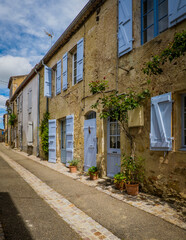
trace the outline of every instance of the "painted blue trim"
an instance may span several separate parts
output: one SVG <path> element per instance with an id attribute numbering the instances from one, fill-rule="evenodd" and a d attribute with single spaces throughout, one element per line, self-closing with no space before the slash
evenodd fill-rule
<path id="1" fill-rule="evenodd" d="M 181 126 L 182 126 L 181 130 L 182 128 L 181 133 L 181 148 L 186 150 L 186 144 L 184 144 L 184 130 L 185 132 L 184 123 L 184 112 L 185 114 L 184 109 L 184 99 L 186 96 L 186 94 L 184 94 L 182 95 L 181 108 L 181 113 L 182 111 L 181 118 Z"/>
<path id="2" fill-rule="evenodd" d="M 153 3 L 154 7 L 154 36 L 155 38 L 158 34 L 158 0 L 154 0 L 154 5 Z"/>
<path id="3" fill-rule="evenodd" d="M 143 45 L 143 0 L 141 0 L 141 45 Z"/>

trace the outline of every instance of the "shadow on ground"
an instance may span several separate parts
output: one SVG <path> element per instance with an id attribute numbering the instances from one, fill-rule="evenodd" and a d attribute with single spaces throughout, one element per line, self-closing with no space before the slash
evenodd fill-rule
<path id="1" fill-rule="evenodd" d="M 0 192 L 0 221 L 2 224 L 3 229 L 4 231 L 5 239 L 8 240 L 33 240 L 30 233 L 24 223 L 22 219 L 20 214 L 14 204 L 8 192 Z"/>

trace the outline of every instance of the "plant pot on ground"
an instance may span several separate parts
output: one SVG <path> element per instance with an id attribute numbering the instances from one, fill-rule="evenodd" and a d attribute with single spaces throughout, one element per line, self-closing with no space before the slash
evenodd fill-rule
<path id="1" fill-rule="evenodd" d="M 94 180 L 98 179 L 98 171 L 97 167 L 93 166 L 88 169 L 88 173 L 90 176 L 90 180 Z"/>
<path id="2" fill-rule="evenodd" d="M 122 164 L 121 164 L 124 175 L 126 179 L 126 189 L 128 194 L 131 195 L 135 196 L 138 195 L 139 191 L 139 184 L 143 182 L 144 178 L 144 167 L 143 165 L 144 159 L 140 157 L 134 156 L 134 157 L 123 155 L 122 160 Z"/>
<path id="3" fill-rule="evenodd" d="M 114 177 L 114 182 L 116 189 L 123 190 L 125 187 L 125 177 L 123 173 L 117 173 L 119 174 L 115 174 Z"/>
<path id="4" fill-rule="evenodd" d="M 77 159 L 75 159 L 69 162 L 69 168 L 71 173 L 76 173 L 77 171 L 77 166 L 79 162 L 79 160 Z"/>

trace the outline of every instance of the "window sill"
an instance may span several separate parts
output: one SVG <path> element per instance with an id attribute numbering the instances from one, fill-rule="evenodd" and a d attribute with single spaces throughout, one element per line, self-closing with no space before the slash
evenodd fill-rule
<path id="1" fill-rule="evenodd" d="M 186 148 L 180 148 L 179 151 L 185 151 L 186 153 Z"/>

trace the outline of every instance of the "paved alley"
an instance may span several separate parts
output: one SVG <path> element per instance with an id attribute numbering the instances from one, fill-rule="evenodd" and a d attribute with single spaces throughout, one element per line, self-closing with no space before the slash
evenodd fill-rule
<path id="1" fill-rule="evenodd" d="M 167 240 L 165 239 L 180 240 L 185 239 L 185 230 L 130 205 L 101 192 L 94 188 L 77 181 L 61 173 L 57 172 L 5 147 L 0 144 L 0 195 L 0 200 L 1 204 L 0 211 L 0 218 L 6 239 L 88 239 L 99 239 L 150 240 Z"/>

